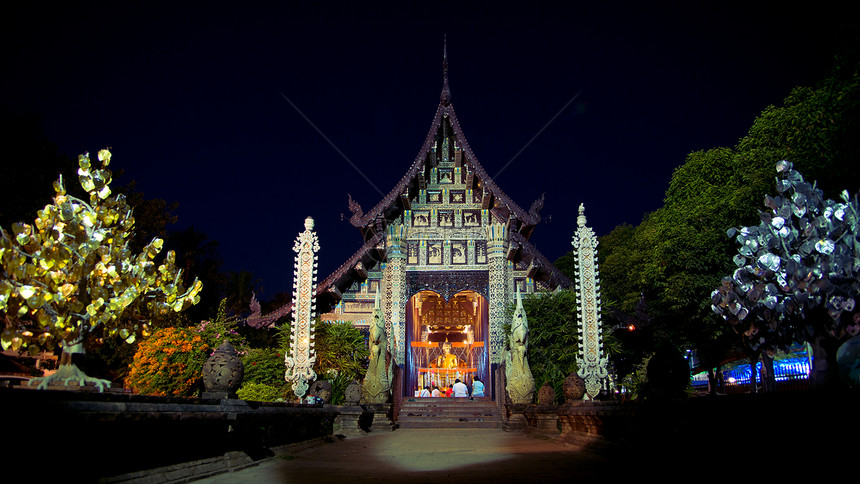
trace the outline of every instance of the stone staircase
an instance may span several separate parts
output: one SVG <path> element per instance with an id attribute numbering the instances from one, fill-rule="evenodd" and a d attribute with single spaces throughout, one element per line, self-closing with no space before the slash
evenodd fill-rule
<path id="1" fill-rule="evenodd" d="M 399 428 L 502 428 L 503 424 L 499 409 L 490 397 L 479 397 L 472 400 L 468 398 L 432 397 L 408 397 L 403 400 L 398 419 Z"/>

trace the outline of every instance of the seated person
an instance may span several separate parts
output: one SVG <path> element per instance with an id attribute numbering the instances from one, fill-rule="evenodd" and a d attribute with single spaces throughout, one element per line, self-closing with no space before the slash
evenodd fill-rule
<path id="1" fill-rule="evenodd" d="M 473 380 L 473 384 L 472 397 L 484 397 L 484 385 L 477 376 Z"/>
<path id="2" fill-rule="evenodd" d="M 458 379 L 456 379 L 454 384 L 452 388 L 454 397 L 469 397 L 467 386 Z"/>
<path id="3" fill-rule="evenodd" d="M 431 395 L 429 386 L 425 386 L 422 390 L 419 396 L 422 397 L 430 397 Z"/>
<path id="4" fill-rule="evenodd" d="M 432 392 L 432 397 L 441 397 L 442 394 L 441 393 L 438 386 L 435 386 Z"/>

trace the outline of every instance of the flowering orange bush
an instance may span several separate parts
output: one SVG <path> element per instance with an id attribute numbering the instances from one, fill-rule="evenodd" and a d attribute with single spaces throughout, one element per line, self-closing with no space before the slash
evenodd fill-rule
<path id="1" fill-rule="evenodd" d="M 209 355 L 209 347 L 195 328 L 174 328 L 170 327 L 158 330 L 139 344 L 134 360 L 129 369 L 126 385 L 140 393 L 156 395 L 194 396 L 200 389 L 202 367 Z"/>

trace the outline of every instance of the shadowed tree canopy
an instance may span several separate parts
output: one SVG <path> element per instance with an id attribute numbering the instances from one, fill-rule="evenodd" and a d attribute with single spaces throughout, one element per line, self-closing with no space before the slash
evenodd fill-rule
<path id="1" fill-rule="evenodd" d="M 860 187 L 860 147 L 856 133 L 860 132 L 860 65 L 856 60 L 841 59 L 830 77 L 813 87 L 794 88 L 781 105 L 767 107 L 754 122 L 748 134 L 732 148 L 722 147 L 690 153 L 684 164 L 674 170 L 662 208 L 646 215 L 637 227 L 620 226 L 600 239 L 600 265 L 604 311 L 632 312 L 640 296 L 645 295 L 652 321 L 647 338 L 655 348 L 658 341 L 669 341 L 678 348 L 696 347 L 710 366 L 719 362 L 732 347 L 730 331 L 710 309 L 710 294 L 723 275 L 733 270 L 732 257 L 736 252 L 735 243 L 725 235 L 727 228 L 757 223 L 762 200 L 773 187 L 773 167 L 780 159 L 789 159 L 807 178 L 819 180 L 825 194 L 836 195 L 844 188 Z"/>
<path id="2" fill-rule="evenodd" d="M 261 282 L 254 274 L 248 271 L 231 271 L 227 276 L 226 294 L 228 311 L 232 314 L 238 316 L 247 315 L 250 311 L 250 305 L 252 296 L 256 295 L 258 296 L 262 293 Z"/>
<path id="3" fill-rule="evenodd" d="M 227 281 L 227 277 L 222 271 L 223 260 L 218 250 L 218 242 L 208 238 L 206 234 L 192 226 L 184 230 L 169 232 L 164 245 L 177 253 L 177 267 L 182 268 L 183 283 L 188 285 L 195 277 L 203 283 L 204 289 L 201 293 L 200 303 L 186 311 L 188 318 L 194 323 L 214 316 L 217 312 L 220 301 L 224 298 Z"/>
<path id="4" fill-rule="evenodd" d="M 44 137 L 38 117 L 31 115 L 14 114 L 0 107 L 0 159 L 4 160 L 4 166 L 0 174 L 0 226 L 7 227 L 16 222 L 32 219 L 34 213 L 43 207 L 46 201 L 54 195 L 52 184 L 61 173 L 68 179 L 72 179 L 77 167 L 72 158 L 60 154 L 56 146 Z"/>

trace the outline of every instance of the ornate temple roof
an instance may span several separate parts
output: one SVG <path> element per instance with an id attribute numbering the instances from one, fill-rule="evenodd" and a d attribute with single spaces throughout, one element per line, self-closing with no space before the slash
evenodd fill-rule
<path id="1" fill-rule="evenodd" d="M 528 263 L 528 276 L 545 284 L 551 288 L 572 286 L 572 282 L 548 260 L 528 241 L 534 228 L 541 220 L 539 212 L 543 207 L 544 199 L 543 195 L 526 210 L 515 203 L 493 180 L 478 160 L 467 141 L 453 108 L 448 78 L 447 48 L 443 57 L 443 85 L 438 106 L 424 143 L 406 173 L 392 189 L 367 213 L 349 195 L 350 223 L 362 231 L 365 242 L 351 257 L 317 286 L 316 292 L 320 309 L 341 299 L 342 292 L 347 290 L 354 281 L 367 279 L 367 272 L 384 259 L 384 236 L 386 225 L 398 221 L 405 210 L 409 208 L 410 200 L 424 185 L 428 163 L 433 163 L 432 153 L 444 129 L 450 127 L 462 153 L 462 165 L 468 167 L 472 175 L 473 189 L 481 191 L 483 207 L 488 210 L 495 222 L 507 225 L 511 243 L 508 252 L 508 259 Z M 264 325 L 275 322 L 266 316 L 256 315 L 255 323 Z M 275 311 L 271 314 L 287 314 L 286 307 Z"/>
<path id="2" fill-rule="evenodd" d="M 478 180 L 478 184 L 484 193 L 485 204 L 492 212 L 497 222 L 504 223 L 512 222 L 511 228 L 529 239 L 532 230 L 541 220 L 539 212 L 543 207 L 544 197 L 542 196 L 532 204 L 528 211 L 520 207 L 495 183 L 479 161 L 469 145 L 457 118 L 452 104 L 447 72 L 447 57 L 445 53 L 443 67 L 443 87 L 437 109 L 424 143 L 407 172 L 389 193 L 369 211 L 364 213 L 359 205 L 349 197 L 349 207 L 353 214 L 350 221 L 353 226 L 363 229 L 366 239 L 371 234 L 382 230 L 389 220 L 393 220 L 403 210 L 401 198 L 406 197 L 421 185 L 421 181 L 430 153 L 436 144 L 443 120 L 447 118 L 463 152 L 463 164 L 470 168 Z"/>
<path id="3" fill-rule="evenodd" d="M 318 293 L 331 292 L 335 294 L 344 289 L 347 281 L 352 279 L 350 275 L 362 270 L 356 266 L 371 251 L 381 254 L 382 235 L 388 224 L 399 219 L 404 210 L 409 209 L 409 201 L 422 186 L 428 163 L 433 163 L 431 153 L 436 146 L 443 128 L 443 123 L 448 122 L 463 153 L 462 164 L 470 169 L 475 179 L 475 188 L 481 190 L 484 207 L 488 209 L 497 223 L 507 224 L 513 245 L 509 250 L 509 259 L 526 259 L 529 264 L 529 276 L 543 281 L 551 287 L 570 287 L 573 283 L 547 260 L 529 240 L 534 228 L 541 220 L 539 212 L 543 207 L 544 199 L 543 195 L 525 210 L 513 201 L 492 179 L 470 147 L 454 110 L 448 78 L 447 48 L 443 56 L 443 85 L 439 103 L 428 133 L 422 146 L 408 170 L 395 186 L 370 211 L 364 212 L 358 203 L 349 196 L 350 223 L 361 230 L 366 241 L 363 247 L 344 264 L 319 285 Z"/>

